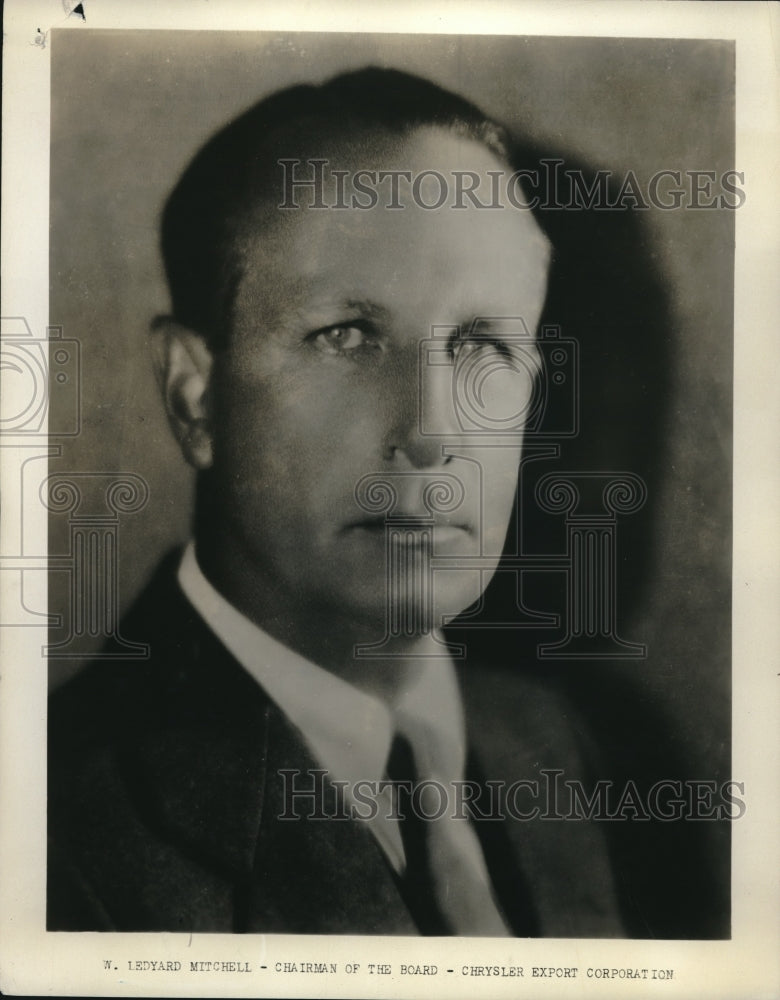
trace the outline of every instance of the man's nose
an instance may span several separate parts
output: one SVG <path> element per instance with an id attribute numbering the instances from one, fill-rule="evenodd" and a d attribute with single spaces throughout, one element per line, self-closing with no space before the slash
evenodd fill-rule
<path id="1" fill-rule="evenodd" d="M 418 351 L 395 364 L 389 391 L 391 397 L 385 447 L 385 459 L 401 465 L 407 463 L 415 469 L 434 468 L 447 463 L 449 459 L 444 446 L 453 444 L 462 433 L 455 409 L 453 390 L 453 370 L 451 366 L 425 364 L 426 360 Z"/>

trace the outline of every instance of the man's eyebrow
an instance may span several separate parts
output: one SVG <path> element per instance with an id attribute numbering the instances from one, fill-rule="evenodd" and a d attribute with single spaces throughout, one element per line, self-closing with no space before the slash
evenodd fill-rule
<path id="1" fill-rule="evenodd" d="M 341 303 L 346 311 L 356 311 L 373 320 L 386 320 L 390 315 L 390 311 L 385 307 L 371 300 L 350 298 L 345 300 Z"/>
<path id="2" fill-rule="evenodd" d="M 321 295 L 314 295 L 304 303 L 289 302 L 279 318 L 282 326 L 293 325 L 308 328 L 317 328 L 339 322 L 344 322 L 357 317 L 376 323 L 389 322 L 392 313 L 388 308 L 370 300 L 351 297 L 344 298 L 325 293 Z"/>
<path id="3" fill-rule="evenodd" d="M 498 316 L 485 313 L 477 315 L 473 315 L 452 326 L 453 331 L 460 331 L 460 335 L 473 335 L 484 331 L 485 334 L 499 334 L 521 339 L 532 339 L 532 335 L 523 319 L 512 316 Z"/>
<path id="4" fill-rule="evenodd" d="M 357 314 L 362 318 L 375 322 L 388 322 L 391 316 L 391 312 L 388 308 L 370 300 L 350 297 L 344 298 L 324 295 L 320 298 L 316 297 L 301 306 L 294 306 L 289 310 L 290 314 L 295 316 L 306 325 L 316 324 L 326 316 L 332 317 L 333 321 L 346 320 Z"/>
<path id="5" fill-rule="evenodd" d="M 496 332 L 499 328 L 499 323 L 494 317 L 486 316 L 476 316 L 472 316 L 452 325 L 452 330 L 451 337 L 466 337 L 481 333 L 485 335 Z"/>

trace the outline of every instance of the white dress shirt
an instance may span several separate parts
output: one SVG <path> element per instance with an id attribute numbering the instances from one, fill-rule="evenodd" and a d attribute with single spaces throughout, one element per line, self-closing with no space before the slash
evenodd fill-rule
<path id="1" fill-rule="evenodd" d="M 464 713 L 454 665 L 448 656 L 440 656 L 442 647 L 436 646 L 437 656 L 420 657 L 404 688 L 390 705 L 366 693 L 281 644 L 232 606 L 206 579 L 197 562 L 194 545 L 191 541 L 184 552 L 177 576 L 186 597 L 220 641 L 255 680 L 301 734 L 311 754 L 332 780 L 346 782 L 345 803 L 354 803 L 349 790 L 358 781 L 380 782 L 384 778 L 393 735 L 401 730 L 412 744 L 420 777 L 436 781 L 449 789 L 464 777 L 466 747 Z M 480 888 L 479 894 L 491 895 L 485 862 L 472 824 L 462 822 L 432 823 L 444 830 Z M 387 807 L 365 822 L 396 872 L 403 874 L 405 859 L 399 827 L 386 798 Z"/>

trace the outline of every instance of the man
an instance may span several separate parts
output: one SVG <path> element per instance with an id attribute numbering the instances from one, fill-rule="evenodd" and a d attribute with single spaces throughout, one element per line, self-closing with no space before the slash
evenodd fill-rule
<path id="1" fill-rule="evenodd" d="M 50 716 L 49 928 L 322 933 L 615 936 L 627 933 L 628 905 L 616 886 L 613 847 L 596 821 L 565 822 L 554 806 L 534 807 L 523 795 L 560 772 L 576 783 L 599 773 L 598 750 L 568 703 L 548 682 L 448 647 L 441 626 L 477 601 L 497 567 L 514 508 L 525 415 L 532 405 L 538 356 L 532 340 L 544 302 L 550 248 L 532 213 L 523 209 L 503 132 L 467 102 L 406 74 L 369 70 L 268 98 L 223 130 L 198 154 L 169 199 L 163 221 L 163 246 L 173 312 L 155 323 L 157 367 L 171 426 L 198 479 L 194 542 L 166 561 L 125 622 L 124 635 L 150 643 L 150 660 L 139 667 L 98 662 L 57 695 Z M 441 204 L 441 177 L 494 192 L 505 211 L 487 211 L 468 196 Z M 391 182 L 382 202 L 366 191 L 383 177 Z"/>

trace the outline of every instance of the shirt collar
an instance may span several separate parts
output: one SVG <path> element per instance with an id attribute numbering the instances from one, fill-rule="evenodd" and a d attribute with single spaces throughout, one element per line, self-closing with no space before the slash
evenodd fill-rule
<path id="1" fill-rule="evenodd" d="M 336 778 L 352 782 L 360 780 L 379 780 L 383 774 L 393 733 L 393 721 L 389 709 L 380 701 L 318 666 L 276 640 L 233 607 L 206 579 L 197 562 L 194 545 L 191 541 L 185 549 L 178 573 L 179 583 L 185 595 L 214 633 L 300 732 L 316 760 Z"/>
<path id="2" fill-rule="evenodd" d="M 377 781 L 383 777 L 395 728 L 402 730 L 411 741 L 418 759 L 420 775 L 454 781 L 463 777 L 466 753 L 463 708 L 455 670 L 449 656 L 436 655 L 425 658 L 391 707 L 329 672 L 275 639 L 230 604 L 202 574 L 192 541 L 186 546 L 179 568 L 179 583 L 186 597 L 214 633 L 300 732 L 317 761 L 336 778 L 353 783 L 360 780 Z"/>
<path id="3" fill-rule="evenodd" d="M 460 691 L 452 661 L 435 645 L 437 655 L 425 657 L 391 707 L 349 684 L 280 643 L 234 608 L 206 579 L 197 562 L 194 543 L 187 544 L 177 575 L 183 592 L 211 630 L 300 732 L 315 760 L 336 780 L 347 782 L 347 796 L 358 781 L 380 782 L 385 774 L 392 738 L 398 728 L 413 744 L 419 776 L 449 782 L 463 779 L 465 764 L 465 727 Z M 368 825 L 396 871 L 403 871 L 404 853 L 396 821 L 379 811 Z"/>

